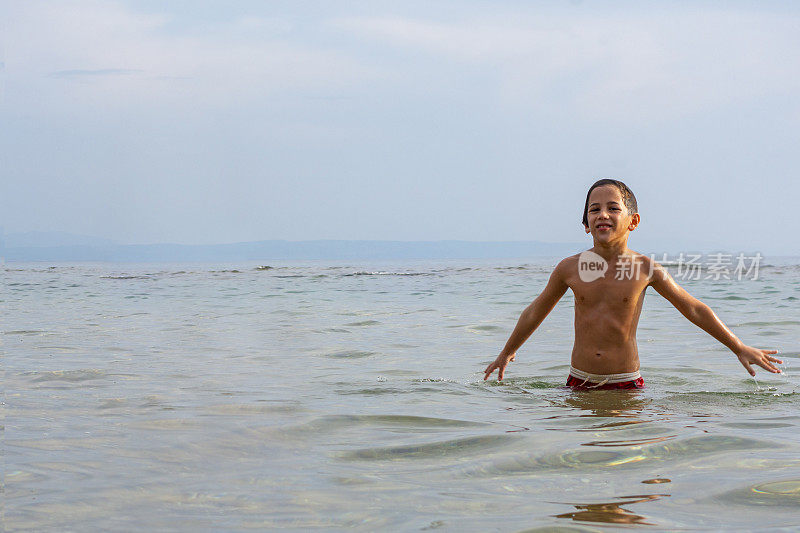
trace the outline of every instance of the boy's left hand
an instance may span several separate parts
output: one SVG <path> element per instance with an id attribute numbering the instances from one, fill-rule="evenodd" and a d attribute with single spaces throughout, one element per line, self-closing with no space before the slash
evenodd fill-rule
<path id="1" fill-rule="evenodd" d="M 771 354 L 776 354 L 778 350 L 765 350 L 743 345 L 743 348 L 737 352 L 735 352 L 739 360 L 751 376 L 755 376 L 756 372 L 751 366 L 751 364 L 757 365 L 768 371 L 775 373 L 783 373 L 780 369 L 776 368 L 772 363 L 782 364 L 783 361 L 771 356 Z"/>

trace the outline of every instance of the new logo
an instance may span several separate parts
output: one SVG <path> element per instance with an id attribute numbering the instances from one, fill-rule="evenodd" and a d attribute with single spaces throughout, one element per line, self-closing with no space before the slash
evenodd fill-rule
<path id="1" fill-rule="evenodd" d="M 589 250 L 582 252 L 579 256 L 578 271 L 581 281 L 589 283 L 603 277 L 609 266 L 606 260 L 599 255 Z"/>

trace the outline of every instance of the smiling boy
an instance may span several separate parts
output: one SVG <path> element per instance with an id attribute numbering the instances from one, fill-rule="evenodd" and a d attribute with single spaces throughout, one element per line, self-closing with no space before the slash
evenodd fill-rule
<path id="1" fill-rule="evenodd" d="M 631 190 L 619 180 L 602 179 L 593 184 L 588 192 L 582 221 L 586 232 L 592 235 L 594 245 L 592 249 L 561 261 L 555 268 L 541 294 L 524 310 L 504 348 L 494 361 L 486 368 L 484 381 L 497 369 L 499 381 L 503 379 L 506 367 L 514 358 L 518 349 L 541 323 L 568 289 L 573 290 L 575 305 L 575 338 L 567 385 L 577 389 L 628 389 L 641 388 L 645 385 L 640 374 L 636 332 L 646 289 L 651 286 L 687 318 L 731 350 L 750 374 L 756 375 L 751 365 L 757 365 L 771 372 L 781 373 L 772 363 L 783 363 L 771 355 L 778 351 L 757 349 L 743 344 L 725 325 L 708 306 L 692 296 L 675 282 L 666 270 L 650 258 L 627 248 L 628 236 L 640 223 L 636 200 Z"/>

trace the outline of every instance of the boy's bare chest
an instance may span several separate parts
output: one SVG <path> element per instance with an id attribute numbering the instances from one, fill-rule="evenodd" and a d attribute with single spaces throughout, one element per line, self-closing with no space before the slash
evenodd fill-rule
<path id="1" fill-rule="evenodd" d="M 619 306 L 636 305 L 647 286 L 646 280 L 628 279 L 609 279 L 603 278 L 588 282 L 577 279 L 567 281 L 575 297 L 576 304 L 595 305 L 602 303 L 613 306 Z"/>

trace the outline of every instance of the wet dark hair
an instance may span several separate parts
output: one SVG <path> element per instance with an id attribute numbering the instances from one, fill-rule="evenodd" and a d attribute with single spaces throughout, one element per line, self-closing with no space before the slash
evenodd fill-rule
<path id="1" fill-rule="evenodd" d="M 616 187 L 620 193 L 624 204 L 627 209 L 629 214 L 633 214 L 638 213 L 638 208 L 636 199 L 630 188 L 621 181 L 612 179 L 600 179 L 593 184 L 587 193 L 582 222 L 585 227 L 589 227 L 588 220 L 588 214 L 589 198 L 593 190 L 599 187 L 609 185 Z"/>

